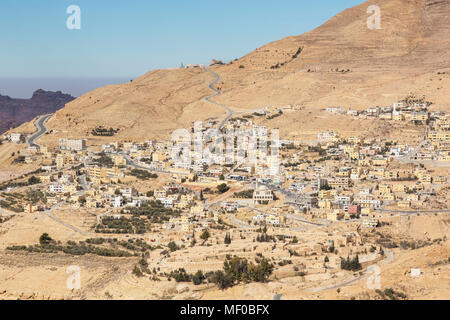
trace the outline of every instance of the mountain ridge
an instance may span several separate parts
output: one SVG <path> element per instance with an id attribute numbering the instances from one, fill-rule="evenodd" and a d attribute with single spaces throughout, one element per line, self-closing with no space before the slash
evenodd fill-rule
<path id="1" fill-rule="evenodd" d="M 31 120 L 37 116 L 49 113 L 53 113 L 64 107 L 65 104 L 76 99 L 76 98 L 68 94 L 65 94 L 60 91 L 52 92 L 54 91 L 46 91 L 42 89 L 39 89 L 35 91 L 30 99 L 20 99 L 12 98 L 9 96 L 0 94 L 0 134 Z"/>
<path id="2" fill-rule="evenodd" d="M 433 108 L 450 111 L 450 103 L 447 98 L 450 94 L 450 35 L 447 31 L 450 26 L 450 0 L 437 1 L 425 0 L 402 0 L 374 1 L 370 0 L 358 6 L 345 10 L 314 30 L 298 36 L 291 36 L 271 42 L 228 64 L 210 66 L 211 70 L 220 75 L 222 79 L 215 86 L 223 93 L 214 100 L 237 111 L 248 110 L 275 105 L 298 104 L 313 108 L 321 108 L 338 105 L 359 109 L 380 105 L 390 105 L 411 93 L 422 96 L 433 102 Z M 225 117 L 224 111 L 202 100 L 211 94 L 207 86 L 214 79 L 200 68 L 151 71 L 130 83 L 96 89 L 70 103 L 49 120 L 48 125 L 62 135 L 85 136 L 97 125 L 120 128 L 118 139 L 165 138 L 175 129 L 188 127 L 193 121 Z M 367 20 L 371 14 L 366 11 L 370 5 L 379 5 L 381 14 L 381 30 L 372 30 L 367 27 Z"/>

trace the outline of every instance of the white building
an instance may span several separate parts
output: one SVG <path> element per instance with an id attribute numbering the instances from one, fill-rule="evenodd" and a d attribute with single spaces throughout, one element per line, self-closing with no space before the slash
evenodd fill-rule
<path id="1" fill-rule="evenodd" d="M 267 127 L 265 126 L 258 126 L 254 125 L 253 128 L 253 136 L 256 137 L 266 137 L 267 135 Z"/>
<path id="2" fill-rule="evenodd" d="M 326 131 L 328 132 L 322 132 L 318 134 L 318 140 L 324 142 L 329 142 L 338 141 L 339 137 L 339 136 L 336 132 L 330 131 Z"/>
<path id="3" fill-rule="evenodd" d="M 49 192 L 52 193 L 63 193 L 65 188 L 64 189 L 64 185 L 60 184 L 51 184 L 49 187 Z"/>
<path id="4" fill-rule="evenodd" d="M 171 198 L 160 199 L 161 203 L 165 206 L 163 207 L 169 208 L 173 208 L 173 199 Z"/>
<path id="5" fill-rule="evenodd" d="M 123 202 L 123 198 L 120 196 L 116 196 L 111 198 L 110 205 L 115 208 L 119 208 L 121 207 Z"/>
<path id="6" fill-rule="evenodd" d="M 267 187 L 263 185 L 259 186 L 257 184 L 257 187 L 254 192 L 253 195 L 253 201 L 256 205 L 256 203 L 265 202 L 269 202 L 273 200 L 273 195 L 272 191 L 267 188 Z"/>

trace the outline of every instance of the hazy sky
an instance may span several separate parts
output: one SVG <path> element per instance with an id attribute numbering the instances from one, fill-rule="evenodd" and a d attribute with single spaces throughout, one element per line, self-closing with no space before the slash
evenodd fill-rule
<path id="1" fill-rule="evenodd" d="M 344 9 L 365 2 L 361 0 L 272 0 L 234 0 L 220 1 L 208 0 L 42 0 L 36 1 L 14 0 L 0 0 L 0 78 L 75 78 L 135 78 L 152 69 L 177 67 L 182 63 L 208 63 L 212 58 L 229 60 L 242 56 L 264 44 L 291 35 L 299 35 L 316 27 Z M 66 21 L 69 16 L 66 11 L 70 5 L 78 5 L 81 9 L 81 30 L 67 30 Z M 0 94 L 5 90 L 0 87 Z"/>

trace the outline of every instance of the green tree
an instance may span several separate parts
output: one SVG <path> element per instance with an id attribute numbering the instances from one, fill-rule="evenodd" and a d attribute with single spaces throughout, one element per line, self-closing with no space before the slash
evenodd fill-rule
<path id="1" fill-rule="evenodd" d="M 47 234 L 49 233 L 44 233 L 40 236 L 39 241 L 40 245 L 43 246 L 48 245 L 54 240 Z"/>
<path id="2" fill-rule="evenodd" d="M 228 184 L 223 183 L 217 186 L 217 190 L 222 194 L 226 192 L 231 188 L 226 185 Z"/>
<path id="3" fill-rule="evenodd" d="M 205 277 L 202 271 L 200 270 L 199 269 L 192 277 L 192 283 L 193 281 L 194 285 L 198 285 L 202 284 L 205 279 Z"/>
<path id="4" fill-rule="evenodd" d="M 143 275 L 142 271 L 141 270 L 137 265 L 135 265 L 133 270 L 132 272 L 135 276 L 140 277 L 144 276 Z"/>
<path id="5" fill-rule="evenodd" d="M 206 228 L 200 236 L 201 239 L 205 241 L 210 237 L 210 234 L 208 230 Z"/>
<path id="6" fill-rule="evenodd" d="M 231 238 L 229 233 L 227 233 L 225 237 L 224 243 L 227 244 L 231 244 Z"/>
<path id="7" fill-rule="evenodd" d="M 40 179 L 34 176 L 31 176 L 28 180 L 28 184 L 31 185 L 37 184 L 40 183 Z"/>
<path id="8" fill-rule="evenodd" d="M 168 243 L 168 247 L 172 253 L 173 252 L 179 250 L 179 248 L 177 244 L 173 241 L 172 241 Z"/>

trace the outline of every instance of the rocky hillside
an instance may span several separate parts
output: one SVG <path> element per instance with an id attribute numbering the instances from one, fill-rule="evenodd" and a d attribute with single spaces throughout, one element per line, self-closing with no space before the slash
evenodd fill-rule
<path id="1" fill-rule="evenodd" d="M 75 99 L 72 95 L 64 94 L 59 91 L 55 92 L 40 90 L 35 91 L 30 99 L 15 99 L 8 96 L 4 96 L 0 95 L 0 134 L 5 132 L 11 128 L 19 126 L 23 123 L 31 120 L 37 116 L 44 114 L 52 113 L 62 108 L 67 103 Z"/>
<path id="2" fill-rule="evenodd" d="M 450 0 L 394 0 L 374 1 L 370 0 L 360 5 L 343 11 L 318 28 L 302 35 L 289 37 L 268 44 L 230 63 L 213 65 L 209 68 L 222 77 L 216 86 L 223 92 L 215 100 L 236 110 L 249 110 L 274 105 L 299 104 L 315 109 L 338 105 L 358 109 L 381 105 L 389 105 L 411 93 L 422 96 L 433 102 L 433 109 L 450 110 L 450 25 Z M 202 120 L 212 117 L 226 117 L 225 109 L 202 100 L 212 93 L 207 86 L 215 78 L 198 67 L 188 69 L 162 70 L 153 71 L 130 83 L 102 88 L 86 94 L 70 103 L 47 123 L 61 135 L 84 136 L 98 125 L 122 129 L 116 139 L 134 138 L 139 139 L 166 136 L 175 129 L 189 126 L 193 120 Z M 371 14 L 366 11 L 370 5 L 378 5 L 381 10 L 381 29 L 369 29 L 366 23 Z"/>

